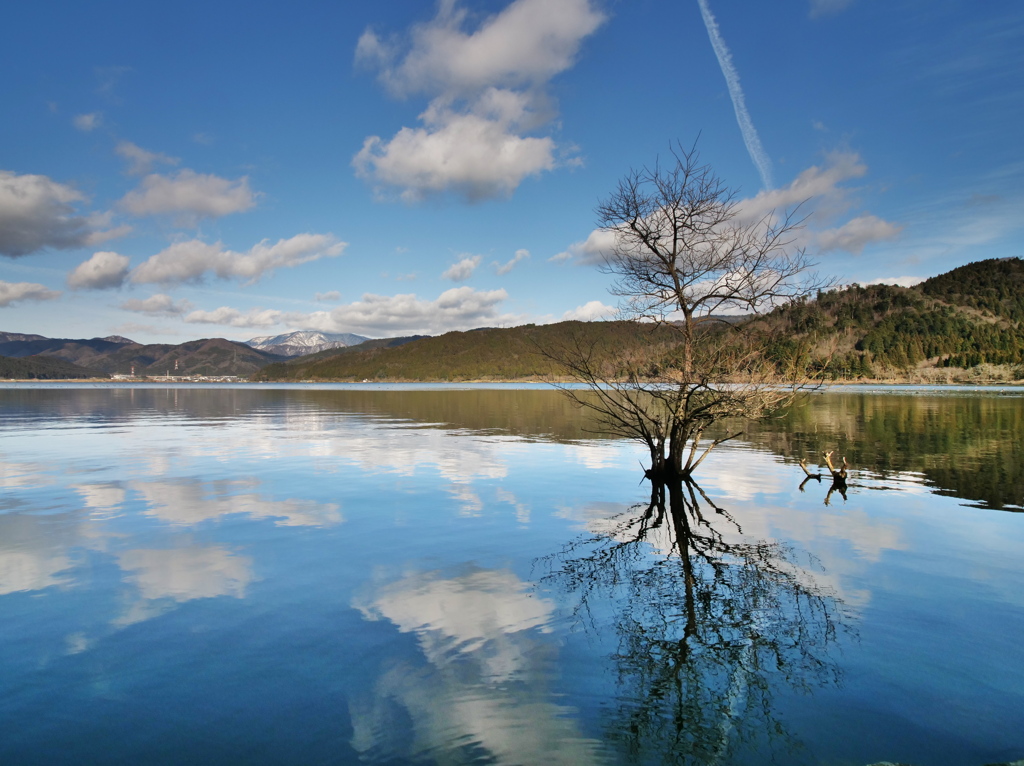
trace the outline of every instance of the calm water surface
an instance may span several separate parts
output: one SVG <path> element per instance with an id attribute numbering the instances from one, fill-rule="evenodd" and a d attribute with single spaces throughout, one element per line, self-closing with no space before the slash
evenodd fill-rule
<path id="1" fill-rule="evenodd" d="M 604 436 L 555 392 L 543 390 L 322 387 L 156 388 L 6 385 L 0 396 L 0 764 L 688 763 L 697 764 L 991 764 L 1024 759 L 1024 398 L 1019 391 L 851 390 L 812 397 L 785 418 L 749 428 L 745 437 L 720 447 L 701 467 L 700 486 L 655 493 L 642 479 L 638 446 Z M 845 497 L 825 479 L 804 481 L 801 458 L 814 472 L 823 449 L 847 458 L 852 468 Z"/>

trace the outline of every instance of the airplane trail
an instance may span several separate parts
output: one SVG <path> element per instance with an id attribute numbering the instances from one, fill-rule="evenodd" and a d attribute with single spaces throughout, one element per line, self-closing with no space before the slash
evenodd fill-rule
<path id="1" fill-rule="evenodd" d="M 746 106 L 743 92 L 738 74 L 733 64 L 731 54 L 721 35 L 716 21 L 706 0 L 698 0 L 703 20 L 730 94 L 739 127 L 748 152 L 761 177 L 763 187 L 768 190 L 774 188 L 771 161 L 764 149 Z"/>

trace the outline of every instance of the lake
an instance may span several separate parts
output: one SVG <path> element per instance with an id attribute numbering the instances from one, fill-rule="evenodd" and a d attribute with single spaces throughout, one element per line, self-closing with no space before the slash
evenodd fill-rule
<path id="1" fill-rule="evenodd" d="M 416 763 L 573 764 L 994 764 L 1024 758 L 1024 390 L 843 389 L 811 396 L 783 418 L 745 427 L 745 436 L 720 446 L 699 469 L 699 486 L 654 489 L 642 478 L 643 447 L 595 432 L 592 420 L 544 387 L 330 386 L 158 387 L 0 384 L 0 764 L 393 764 Z M 845 489 L 805 475 L 829 449 L 851 466 Z"/>

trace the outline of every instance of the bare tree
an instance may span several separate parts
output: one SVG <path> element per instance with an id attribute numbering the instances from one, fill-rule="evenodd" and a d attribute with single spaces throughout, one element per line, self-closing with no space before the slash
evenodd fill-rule
<path id="1" fill-rule="evenodd" d="M 594 348 L 577 339 L 544 352 L 561 363 L 571 377 L 586 385 L 586 391 L 561 386 L 578 403 L 595 411 L 608 429 L 646 443 L 653 461 L 647 475 L 658 478 L 689 477 L 714 447 L 739 433 L 701 443 L 708 426 L 728 417 L 761 418 L 785 406 L 809 383 L 809 351 L 791 343 L 783 354 L 768 322 L 757 316 L 775 307 L 810 295 L 827 284 L 810 271 L 813 265 L 796 240 L 803 222 L 794 209 L 753 214 L 699 157 L 695 147 L 688 150 L 678 145 L 672 149 L 672 165 L 632 170 L 596 211 L 600 227 L 614 237 L 614 246 L 605 254 L 602 268 L 616 278 L 610 291 L 619 297 L 622 311 L 637 322 L 677 329 L 677 343 L 637 347 L 636 352 L 608 366 Z"/>

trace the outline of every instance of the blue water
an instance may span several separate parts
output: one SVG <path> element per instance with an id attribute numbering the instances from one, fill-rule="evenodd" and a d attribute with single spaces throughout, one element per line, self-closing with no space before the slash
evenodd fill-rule
<path id="1" fill-rule="evenodd" d="M 87 387 L 38 385 L 0 387 L 0 764 L 604 763 L 987 764 L 1024 759 L 1024 516 L 1013 503 L 988 507 L 975 486 L 938 485 L 932 458 L 900 470 L 852 469 L 846 499 L 804 476 L 785 443 L 791 429 L 723 445 L 702 465 L 697 510 L 685 535 L 670 525 L 637 522 L 651 502 L 637 445 L 596 433 L 555 391 L 424 387 Z M 874 407 L 889 393 L 847 391 L 832 400 L 838 423 L 852 400 Z M 995 432 L 986 449 L 966 441 L 955 460 L 989 460 L 1005 435 Z M 949 406 L 987 393 L 959 390 L 938 397 Z M 998 417 L 1018 417 L 1024 398 L 1010 397 Z"/>

